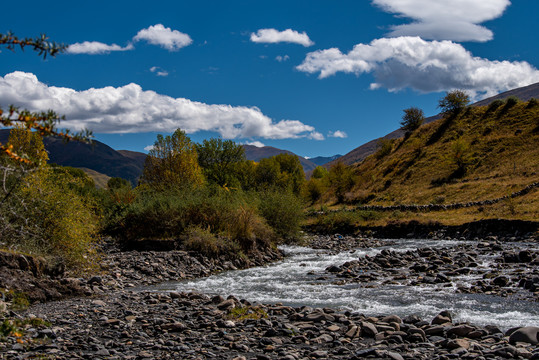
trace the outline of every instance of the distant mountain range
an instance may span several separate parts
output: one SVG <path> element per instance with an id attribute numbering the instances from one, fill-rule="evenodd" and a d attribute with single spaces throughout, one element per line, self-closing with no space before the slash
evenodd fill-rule
<path id="1" fill-rule="evenodd" d="M 58 164 L 64 166 L 70 166 L 80 168 L 84 170 L 101 185 L 110 177 L 120 177 L 128 180 L 135 184 L 143 169 L 145 160 L 147 155 L 143 153 L 139 152 L 124 150 L 115 150 L 103 143 L 95 140 L 90 144 L 83 143 L 74 141 L 66 143 L 61 139 L 53 137 L 48 137 L 44 139 L 45 146 L 49 154 L 49 162 Z M 247 159 L 256 161 L 283 153 L 297 155 L 289 151 L 267 146 L 262 147 L 258 147 L 251 145 L 243 145 Z M 298 156 L 305 172 L 311 171 L 317 166 L 333 159 L 335 157 L 308 159 Z M 5 129 L 0 129 L 0 143 L 6 143 L 9 136 L 9 130 Z"/>
<path id="2" fill-rule="evenodd" d="M 354 149 L 345 155 L 325 164 L 326 168 L 339 161 L 343 162 L 345 164 L 350 165 L 361 161 L 370 155 L 376 152 L 378 146 L 378 142 L 382 139 L 392 139 L 399 138 L 404 136 L 404 131 L 398 129 L 382 137 L 370 141 Z M 487 105 L 493 101 L 499 99 L 505 99 L 511 96 L 515 96 L 522 101 L 527 101 L 532 98 L 539 98 L 539 82 L 531 85 L 507 91 L 472 104 L 472 106 L 483 106 Z M 440 119 L 442 115 L 438 114 L 439 115 L 432 116 L 425 119 L 425 123 L 427 123 Z"/>

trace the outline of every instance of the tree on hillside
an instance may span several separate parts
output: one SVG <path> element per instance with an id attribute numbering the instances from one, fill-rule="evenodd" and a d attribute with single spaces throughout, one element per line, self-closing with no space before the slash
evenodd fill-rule
<path id="1" fill-rule="evenodd" d="M 245 161 L 245 151 L 242 145 L 237 144 L 231 140 L 224 141 L 220 138 L 212 138 L 208 140 L 204 140 L 202 144 L 197 144 L 196 148 L 198 156 L 198 162 L 207 180 L 222 186 L 237 186 L 239 182 L 235 173 L 236 171 L 235 167 L 240 162 Z"/>
<path id="2" fill-rule="evenodd" d="M 461 90 L 454 90 L 450 92 L 446 92 L 446 94 L 441 100 L 440 98 L 438 106 L 444 114 L 449 115 L 455 115 L 461 112 L 470 103 L 470 99 L 469 95 L 465 92 Z"/>
<path id="3" fill-rule="evenodd" d="M 416 107 L 412 107 L 403 110 L 404 114 L 400 123 L 401 125 L 401 129 L 405 131 L 405 136 L 407 137 L 414 131 L 422 125 L 425 119 L 423 110 Z"/>
<path id="4" fill-rule="evenodd" d="M 204 180 L 201 168 L 198 163 L 198 159 L 195 145 L 186 134 L 183 130 L 178 129 L 170 136 L 166 136 L 158 135 L 156 140 L 146 159 L 142 175 L 139 181 L 142 184 L 146 184 L 155 189 L 162 189 L 189 186 L 199 186 L 203 184 Z"/>
<path id="5" fill-rule="evenodd" d="M 329 171 L 329 181 L 330 185 L 334 192 L 338 203 L 342 203 L 344 201 L 346 193 L 351 190 L 354 184 L 354 179 L 353 172 L 351 168 L 340 161 L 339 161 L 331 167 Z"/>
<path id="6" fill-rule="evenodd" d="M 290 154 L 282 153 L 274 156 L 275 161 L 279 164 L 280 169 L 280 173 L 278 183 L 283 189 L 289 188 L 294 194 L 299 195 L 303 184 L 305 180 L 305 176 L 302 165 L 299 160 L 298 156 Z"/>

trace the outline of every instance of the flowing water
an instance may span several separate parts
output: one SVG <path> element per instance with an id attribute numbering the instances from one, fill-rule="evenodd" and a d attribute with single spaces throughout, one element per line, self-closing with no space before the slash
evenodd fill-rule
<path id="1" fill-rule="evenodd" d="M 457 241 L 400 240 L 397 244 L 373 249 L 363 249 L 335 254 L 329 254 L 325 251 L 302 247 L 283 247 L 287 257 L 282 261 L 263 267 L 232 271 L 194 280 L 160 284 L 157 289 L 165 291 L 195 291 L 224 296 L 233 295 L 238 298 L 261 303 L 279 303 L 292 306 L 301 306 L 326 307 L 359 312 L 369 316 L 396 314 L 402 316 L 417 314 L 428 321 L 442 310 L 450 310 L 455 321 L 467 321 L 480 325 L 492 324 L 504 329 L 516 326 L 539 326 L 539 306 L 538 302 L 523 301 L 483 294 L 457 294 L 454 287 L 445 287 L 441 284 L 424 286 L 386 285 L 377 284 L 374 288 L 366 287 L 362 284 L 351 284 L 339 285 L 336 279 L 323 271 L 331 265 L 339 265 L 366 255 L 375 255 L 385 248 L 397 251 L 415 250 L 419 247 L 442 247 L 458 245 Z M 474 278 L 463 276 L 457 280 L 463 282 L 471 282 Z M 489 259 L 483 259 L 481 266 L 489 267 Z"/>

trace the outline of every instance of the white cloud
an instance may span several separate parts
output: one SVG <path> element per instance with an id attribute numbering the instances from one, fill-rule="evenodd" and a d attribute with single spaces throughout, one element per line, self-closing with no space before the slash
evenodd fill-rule
<path id="1" fill-rule="evenodd" d="M 283 31 L 279 31 L 275 29 L 259 29 L 256 34 L 252 33 L 250 37 L 250 41 L 257 43 L 276 43 L 285 42 L 299 44 L 308 47 L 314 45 L 314 44 L 305 32 L 300 33 L 297 31 L 291 29 L 287 29 Z"/>
<path id="2" fill-rule="evenodd" d="M 463 41 L 478 41 L 483 42 L 493 39 L 493 32 L 479 24 L 497 18 L 502 15 L 505 10 L 510 4 L 509 0 L 406 0 L 373 0 L 373 3 L 388 12 L 397 14 L 401 17 L 412 18 L 414 23 L 393 26 L 389 36 L 420 36 L 425 39 Z"/>
<path id="3" fill-rule="evenodd" d="M 276 60 L 279 62 L 284 62 L 290 59 L 291 58 L 287 55 L 283 55 L 285 56 L 278 55 L 277 57 L 276 55 Z"/>
<path id="4" fill-rule="evenodd" d="M 330 131 L 328 135 L 328 137 L 341 138 L 347 138 L 348 135 L 343 131 L 338 130 L 334 132 Z"/>
<path id="5" fill-rule="evenodd" d="M 145 147 L 144 146 L 144 150 L 149 152 L 151 150 L 154 148 L 154 145 L 149 145 Z"/>
<path id="6" fill-rule="evenodd" d="M 176 51 L 191 44 L 192 40 L 189 35 L 167 27 L 161 24 L 157 24 L 145 29 L 140 30 L 133 39 L 135 41 L 139 41 L 144 40 L 154 45 L 158 45 L 170 51 Z"/>
<path id="7" fill-rule="evenodd" d="M 150 72 L 154 73 L 158 76 L 165 77 L 169 75 L 169 73 L 165 70 L 159 67 L 155 66 L 154 66 L 150 68 Z"/>
<path id="8" fill-rule="evenodd" d="M 320 132 L 312 131 L 308 136 L 308 138 L 315 140 L 316 140 L 320 141 L 325 139 L 323 135 L 324 134 L 318 133 Z"/>
<path id="9" fill-rule="evenodd" d="M 124 47 L 114 44 L 110 45 L 99 42 L 93 41 L 86 41 L 82 43 L 75 43 L 68 46 L 66 52 L 70 54 L 89 54 L 93 55 L 98 54 L 104 54 L 109 53 L 115 51 L 126 51 L 134 49 L 134 47 L 131 43 Z"/>
<path id="10" fill-rule="evenodd" d="M 251 145 L 257 147 L 263 147 L 266 145 L 259 141 L 254 141 L 252 142 L 245 142 L 246 145 Z"/>
<path id="11" fill-rule="evenodd" d="M 41 110 L 52 109 L 65 116 L 69 120 L 62 121 L 61 126 L 76 130 L 87 128 L 97 133 L 172 132 L 179 127 L 189 133 L 201 131 L 210 131 L 217 132 L 225 139 L 248 138 L 284 139 L 289 138 L 319 138 L 318 134 L 313 127 L 296 120 L 283 120 L 275 122 L 255 107 L 223 105 L 212 105 L 181 98 L 174 98 L 151 91 L 143 91 L 139 85 L 133 83 L 120 87 L 93 88 L 82 91 L 66 88 L 49 86 L 39 81 L 34 74 L 17 71 L 0 78 L 0 103 L 11 104 L 32 110 Z"/>
<path id="12" fill-rule="evenodd" d="M 357 74 L 372 73 L 377 81 L 371 85 L 371 89 L 386 88 L 390 91 L 396 91 L 406 88 L 410 88 L 420 92 L 436 92 L 457 89 L 468 90 L 472 95 L 486 97 L 500 92 L 534 83 L 539 81 L 539 71 L 527 62 L 492 61 L 474 56 L 461 45 L 448 41 L 425 41 L 418 37 L 379 38 L 368 44 L 357 44 L 348 54 L 344 54 L 337 48 L 316 51 L 309 53 L 297 69 L 309 73 L 319 73 L 319 78 L 325 78 L 340 72 Z"/>

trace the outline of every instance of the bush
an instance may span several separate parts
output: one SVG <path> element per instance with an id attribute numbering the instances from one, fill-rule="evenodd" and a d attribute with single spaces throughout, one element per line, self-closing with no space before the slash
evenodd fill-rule
<path id="1" fill-rule="evenodd" d="M 487 112 L 492 112 L 494 111 L 504 104 L 504 101 L 500 99 L 497 99 L 493 101 L 488 105 Z"/>
<path id="2" fill-rule="evenodd" d="M 272 190 L 268 190 L 260 194 L 261 198 L 259 206 L 260 213 L 271 227 L 277 236 L 286 241 L 290 241 L 299 240 L 301 228 L 301 223 L 304 217 L 303 206 L 299 198 L 290 191 L 286 192 Z"/>
<path id="3" fill-rule="evenodd" d="M 179 241 L 183 239 L 190 228 L 195 227 L 206 230 L 215 236 L 229 239 L 240 245 L 243 250 L 250 251 L 254 249 L 256 245 L 265 246 L 272 242 L 274 234 L 257 212 L 255 205 L 256 201 L 241 192 L 230 192 L 217 187 L 206 187 L 201 189 L 186 191 L 153 191 L 140 188 L 135 201 L 128 205 L 124 215 L 119 218 L 110 229 L 110 234 L 118 236 L 123 242 L 125 246 L 130 247 L 130 243 L 141 240 L 173 239 Z"/>
<path id="4" fill-rule="evenodd" d="M 531 100 L 530 98 L 526 107 L 528 109 L 535 107 L 538 105 L 539 105 L 539 101 L 535 98 L 531 98 Z"/>
<path id="5" fill-rule="evenodd" d="M 14 196 L 9 199 L 9 204 L 2 204 L 10 208 L 10 217 L 0 219 L 0 222 L 9 220 L 9 227 L 5 222 L 0 236 L 13 249 L 50 258 L 56 258 L 74 268 L 81 268 L 90 264 L 96 241 L 98 228 L 98 219 L 95 213 L 95 204 L 91 198 L 79 195 L 76 189 L 85 186 L 79 179 L 71 176 L 60 169 L 53 169 L 46 167 L 28 173 L 23 179 Z"/>
<path id="6" fill-rule="evenodd" d="M 388 139 L 380 139 L 378 142 L 378 149 L 375 155 L 377 159 L 381 159 L 386 156 L 390 154 L 393 149 L 393 141 Z"/>
<path id="7" fill-rule="evenodd" d="M 364 221 L 377 219 L 381 217 L 380 213 L 372 211 L 341 211 L 320 215 L 317 217 L 313 225 L 316 231 L 324 233 L 353 233 L 357 226 Z"/>
<path id="8" fill-rule="evenodd" d="M 184 248 L 188 251 L 194 251 L 210 257 L 215 257 L 228 254 L 239 254 L 241 250 L 238 244 L 232 240 L 222 237 L 217 236 L 208 229 L 204 229 L 199 226 L 192 226 L 187 229 L 186 234 L 186 239 L 184 242 Z"/>

